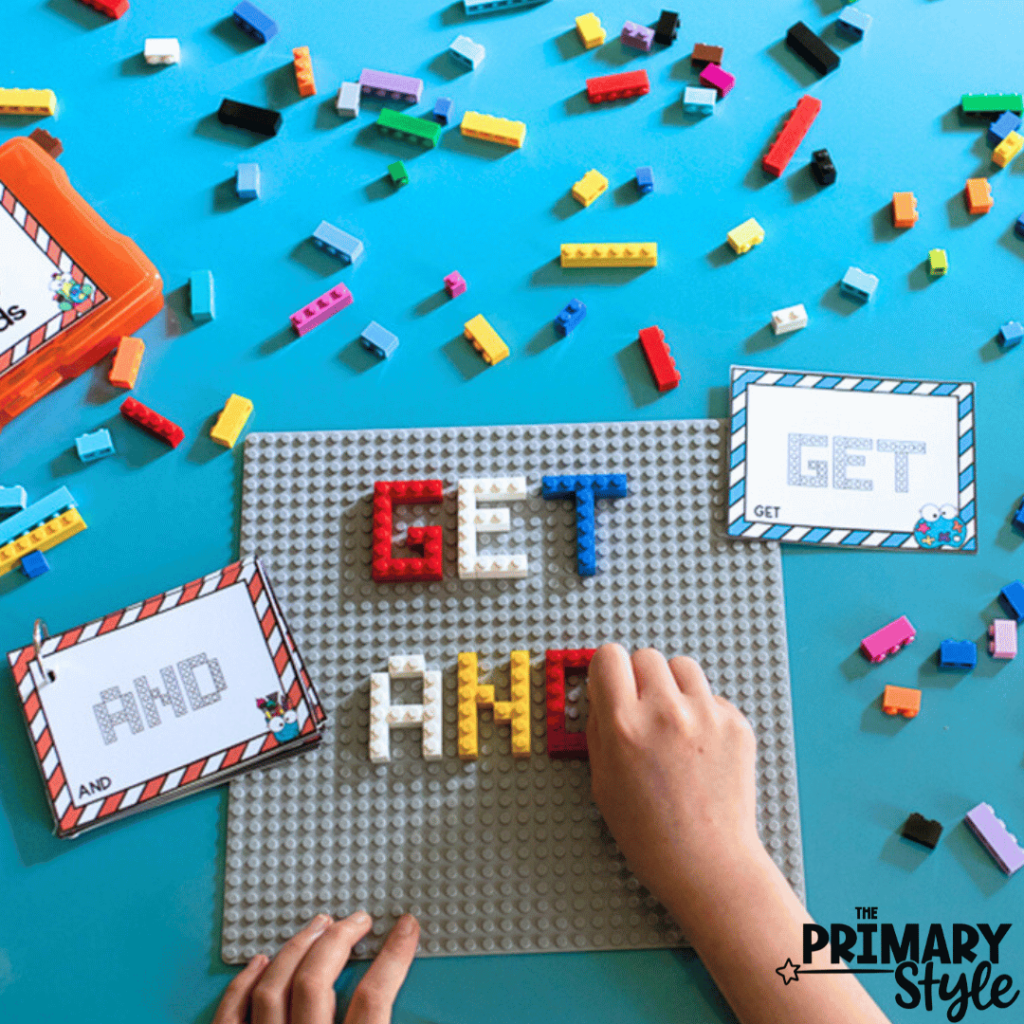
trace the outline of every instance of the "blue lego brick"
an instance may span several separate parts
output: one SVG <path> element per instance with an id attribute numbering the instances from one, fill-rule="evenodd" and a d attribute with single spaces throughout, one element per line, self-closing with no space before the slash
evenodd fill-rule
<path id="1" fill-rule="evenodd" d="M 683 101 L 683 108 L 686 113 L 701 114 L 713 114 L 718 94 L 716 89 L 689 86 L 684 90 Z"/>
<path id="2" fill-rule="evenodd" d="M 1024 237 L 1024 213 L 1016 221 L 1014 230 L 1018 237 Z"/>
<path id="3" fill-rule="evenodd" d="M 372 321 L 361 333 L 360 340 L 364 348 L 383 359 L 389 358 L 399 346 L 399 341 L 398 337 L 374 321 Z"/>
<path id="4" fill-rule="evenodd" d="M 25 576 L 30 579 L 34 579 L 49 571 L 50 567 L 45 555 L 40 551 L 31 551 L 20 559 L 20 567 Z"/>
<path id="5" fill-rule="evenodd" d="M 570 333 L 580 324 L 587 314 L 587 308 L 581 300 L 573 299 L 567 305 L 558 315 L 554 321 L 554 326 L 557 332 L 563 337 Z"/>
<path id="6" fill-rule="evenodd" d="M 871 16 L 856 8 L 847 7 L 839 16 L 836 26 L 839 33 L 853 39 L 860 39 L 870 27 L 872 22 Z"/>
<path id="7" fill-rule="evenodd" d="M 468 37 L 460 34 L 451 44 L 448 51 L 453 61 L 466 69 L 475 70 L 482 62 L 485 56 L 485 48 Z"/>
<path id="8" fill-rule="evenodd" d="M 975 667 L 977 662 L 977 648 L 975 642 L 966 640 L 960 641 L 948 639 L 940 642 L 939 657 L 939 667 L 950 669 L 971 669 Z"/>
<path id="9" fill-rule="evenodd" d="M 1000 590 L 1000 598 L 1008 613 L 1017 621 L 1024 619 L 1024 583 L 1017 579 Z"/>
<path id="10" fill-rule="evenodd" d="M 841 280 L 839 285 L 841 293 L 858 301 L 865 302 L 872 298 L 878 285 L 878 278 L 874 275 L 865 272 L 856 267 L 851 266 Z"/>
<path id="11" fill-rule="evenodd" d="M 190 277 L 190 314 L 193 320 L 200 323 L 208 322 L 215 318 L 215 307 L 214 284 L 212 272 L 206 270 L 193 272 Z"/>
<path id="12" fill-rule="evenodd" d="M 998 118 L 990 123 L 987 132 L 987 142 L 993 147 L 1002 142 L 1011 131 L 1019 131 L 1022 121 L 1021 116 L 1015 112 L 1007 110 L 1000 114 Z"/>
<path id="13" fill-rule="evenodd" d="M 91 462 L 116 453 L 109 430 L 105 428 L 101 428 L 93 432 L 84 434 L 74 439 L 78 455 L 82 462 Z"/>
<path id="14" fill-rule="evenodd" d="M 463 0 L 464 12 L 468 16 L 487 14 L 497 11 L 533 6 L 548 2 L 548 0 Z"/>
<path id="15" fill-rule="evenodd" d="M 998 335 L 999 343 L 1003 349 L 1009 349 L 1017 346 L 1024 338 L 1024 326 L 1017 322 L 1013 321 L 1009 321 L 1001 326 Z"/>
<path id="16" fill-rule="evenodd" d="M 570 475 L 542 477 L 542 497 L 549 500 L 567 498 L 574 498 L 576 505 L 577 546 L 577 571 L 580 576 L 594 576 L 597 570 L 596 557 L 595 503 L 597 498 L 613 499 L 626 497 L 628 493 L 627 474 L 577 474 Z"/>
<path id="17" fill-rule="evenodd" d="M 236 24 L 251 37 L 259 43 L 265 43 L 277 35 L 279 29 L 275 21 L 261 11 L 248 0 L 242 0 L 234 9 L 232 17 Z"/>
<path id="18" fill-rule="evenodd" d="M 27 503 L 27 494 L 24 487 L 17 485 L 15 486 L 0 486 L 0 522 L 24 510 Z"/>
<path id="19" fill-rule="evenodd" d="M 44 522 L 77 505 L 75 500 L 67 488 L 61 487 L 18 513 L 0 522 L 0 547 L 29 532 Z"/>
<path id="20" fill-rule="evenodd" d="M 347 263 L 351 263 L 363 253 L 363 244 L 360 240 L 323 220 L 312 235 L 314 245 Z"/>
<path id="21" fill-rule="evenodd" d="M 434 107 L 433 114 L 435 120 L 444 125 L 448 125 L 454 119 L 455 113 L 454 101 L 449 98 L 443 97 L 437 100 Z"/>
<path id="22" fill-rule="evenodd" d="M 259 199 L 261 194 L 261 180 L 259 163 L 244 163 L 238 165 L 236 173 L 236 195 L 242 199 Z"/>
<path id="23" fill-rule="evenodd" d="M 1013 526 L 1022 531 L 1024 531 L 1024 499 L 1016 511 L 1012 520 Z"/>
<path id="24" fill-rule="evenodd" d="M 646 166 L 637 168 L 636 176 L 637 186 L 641 194 L 645 195 L 654 191 L 654 180 L 652 168 Z"/>

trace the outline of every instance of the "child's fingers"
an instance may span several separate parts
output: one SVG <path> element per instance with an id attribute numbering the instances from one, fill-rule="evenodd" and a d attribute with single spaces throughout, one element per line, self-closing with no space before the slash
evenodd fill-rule
<path id="1" fill-rule="evenodd" d="M 625 650 L 619 644 L 604 644 L 595 653 L 588 668 L 588 702 L 592 713 L 603 714 L 630 707 L 637 701 L 638 692 L 632 666 Z"/>
<path id="2" fill-rule="evenodd" d="M 296 969 L 310 948 L 332 922 L 327 914 L 321 914 L 285 944 L 267 968 L 252 994 L 252 1024 L 287 1024 L 288 1001 L 292 982 Z"/>
<path id="3" fill-rule="evenodd" d="M 713 695 L 705 674 L 699 664 L 689 657 L 678 656 L 671 659 L 668 665 L 671 672 L 680 691 L 689 697 L 706 701 L 710 701 Z"/>
<path id="4" fill-rule="evenodd" d="M 390 1024 L 393 1005 L 414 958 L 418 943 L 420 930 L 417 920 L 412 915 L 406 914 L 398 921 L 353 994 L 345 1020 L 345 1024 Z"/>
<path id="5" fill-rule="evenodd" d="M 373 920 L 365 911 L 359 911 L 331 925 L 310 948 L 296 970 L 291 988 L 291 1021 L 295 1024 L 333 1024 L 336 1001 L 333 985 L 350 957 L 352 948 L 370 929 Z"/>
<path id="6" fill-rule="evenodd" d="M 211 1024 L 244 1024 L 248 1019 L 249 1004 L 252 992 L 269 963 L 268 958 L 261 954 L 252 958 L 244 969 L 236 975 L 226 989 Z"/>
<path id="7" fill-rule="evenodd" d="M 638 650 L 633 656 L 632 662 L 640 699 L 662 696 L 678 699 L 676 682 L 662 653 L 652 648 Z"/>

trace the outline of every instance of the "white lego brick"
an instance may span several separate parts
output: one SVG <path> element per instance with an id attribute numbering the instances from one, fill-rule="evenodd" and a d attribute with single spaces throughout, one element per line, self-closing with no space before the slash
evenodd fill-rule
<path id="1" fill-rule="evenodd" d="M 388 666 L 388 672 L 391 678 L 408 678 L 422 675 L 426 671 L 424 655 L 418 654 L 414 655 L 397 655 L 389 657 Z"/>
<path id="2" fill-rule="evenodd" d="M 773 311 L 771 315 L 772 328 L 776 335 L 787 334 L 805 328 L 809 322 L 806 310 L 803 304 L 798 304 L 793 306 Z"/>
<path id="3" fill-rule="evenodd" d="M 146 63 L 152 65 L 165 65 L 178 64 L 180 60 L 180 46 L 177 38 L 146 38 L 144 45 L 144 58 Z"/>
<path id="4" fill-rule="evenodd" d="M 338 92 L 335 106 L 337 114 L 344 117 L 357 117 L 360 112 L 360 101 L 361 89 L 357 83 L 343 82 Z"/>

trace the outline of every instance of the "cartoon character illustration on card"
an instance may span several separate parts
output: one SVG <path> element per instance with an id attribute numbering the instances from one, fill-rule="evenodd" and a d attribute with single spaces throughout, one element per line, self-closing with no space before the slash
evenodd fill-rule
<path id="1" fill-rule="evenodd" d="M 85 303 L 92 297 L 95 290 L 94 286 L 88 282 L 78 283 L 70 273 L 54 273 L 51 277 L 49 288 L 54 294 L 54 298 L 62 312 L 70 311 L 77 305 Z"/>
<path id="2" fill-rule="evenodd" d="M 932 504 L 927 504 L 920 509 L 920 517 L 914 528 L 914 536 L 920 546 L 927 549 L 960 548 L 966 539 L 966 525 L 957 508 L 947 503 L 940 507 Z"/>
<path id="3" fill-rule="evenodd" d="M 256 698 L 256 704 L 263 713 L 267 721 L 269 730 L 274 736 L 278 744 L 282 744 L 296 738 L 299 734 L 299 728 L 296 711 L 290 705 L 288 696 L 272 693 L 263 698 Z"/>

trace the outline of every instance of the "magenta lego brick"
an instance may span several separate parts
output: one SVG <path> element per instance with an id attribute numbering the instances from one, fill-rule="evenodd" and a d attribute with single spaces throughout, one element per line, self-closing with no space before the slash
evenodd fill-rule
<path id="1" fill-rule="evenodd" d="M 459 272 L 453 271 L 444 277 L 444 286 L 450 298 L 454 298 L 462 294 L 466 291 L 467 287 L 466 283 Z"/>
<path id="2" fill-rule="evenodd" d="M 988 647 L 990 655 L 994 658 L 1004 660 L 1010 660 L 1016 657 L 1017 651 L 1017 623 L 1008 619 L 996 619 L 990 625 L 988 630 L 989 640 Z"/>
<path id="3" fill-rule="evenodd" d="M 354 297 L 346 286 L 339 284 L 329 290 L 302 309 L 291 315 L 290 320 L 296 332 L 301 336 L 321 324 L 352 303 Z"/>
<path id="4" fill-rule="evenodd" d="M 411 103 L 420 101 L 423 89 L 423 80 L 418 78 L 363 68 L 359 78 L 359 85 L 364 94 L 405 100 Z"/>
<path id="5" fill-rule="evenodd" d="M 621 43 L 646 52 L 651 51 L 655 34 L 653 29 L 627 20 L 623 26 L 621 33 Z"/>
<path id="6" fill-rule="evenodd" d="M 882 662 L 889 654 L 894 654 L 913 641 L 916 635 L 914 628 L 907 617 L 901 616 L 875 632 L 864 638 L 860 646 L 862 653 L 873 663 Z"/>
<path id="7" fill-rule="evenodd" d="M 728 94 L 735 85 L 735 76 L 725 70 L 718 65 L 713 63 L 708 65 L 701 71 L 700 78 L 701 82 L 716 88 L 722 97 Z"/>
<path id="8" fill-rule="evenodd" d="M 1024 865 L 1024 852 L 1017 843 L 1016 837 L 1008 831 L 1003 821 L 996 816 L 992 807 L 984 801 L 969 811 L 965 817 L 965 822 L 1005 874 L 1012 875 Z"/>

